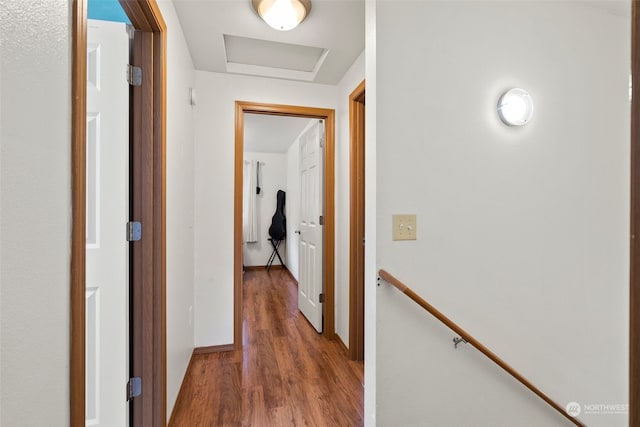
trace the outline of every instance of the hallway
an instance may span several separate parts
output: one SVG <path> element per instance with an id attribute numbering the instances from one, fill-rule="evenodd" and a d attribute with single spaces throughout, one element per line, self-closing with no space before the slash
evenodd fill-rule
<path id="1" fill-rule="evenodd" d="M 363 424 L 363 363 L 349 361 L 344 347 L 336 340 L 330 341 L 317 334 L 297 309 L 297 285 L 282 269 L 269 272 L 262 270 L 247 271 L 244 276 L 244 350 L 200 355 L 194 355 L 172 415 L 170 427 L 215 426 L 357 426 Z"/>

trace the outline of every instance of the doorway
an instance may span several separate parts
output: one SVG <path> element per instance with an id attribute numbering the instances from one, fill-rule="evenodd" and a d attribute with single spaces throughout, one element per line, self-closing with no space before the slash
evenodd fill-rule
<path id="1" fill-rule="evenodd" d="M 298 148 L 297 140 L 312 120 L 308 118 L 247 113 L 244 118 L 243 204 L 243 265 L 246 270 L 267 266 L 268 269 L 284 266 L 297 282 L 299 278 L 299 261 L 297 243 L 296 225 L 299 219 L 299 181 L 296 177 L 297 171 Z M 281 196 L 283 212 L 279 212 L 278 191 L 284 191 Z M 278 252 L 274 251 L 271 241 L 278 247 Z"/>
<path id="2" fill-rule="evenodd" d="M 323 334 L 329 339 L 333 339 L 335 335 L 335 294 L 334 285 L 335 263 L 335 204 L 334 200 L 335 170 L 334 162 L 335 154 L 335 110 L 306 107 L 236 101 L 235 126 L 234 224 L 234 349 L 242 349 L 242 273 L 243 229 L 242 225 L 244 148 L 244 128 L 245 114 L 257 114 L 308 118 L 313 119 L 319 119 L 324 121 L 325 140 L 324 147 L 325 171 L 323 180 L 325 195 L 324 199 L 323 252 L 323 278 L 324 300 L 323 310 L 324 326 Z"/>
<path id="3" fill-rule="evenodd" d="M 166 26 L 155 0 L 119 0 L 134 29 L 131 61 L 140 67 L 144 76 L 142 84 L 131 88 L 130 152 L 131 184 L 130 218 L 143 223 L 145 236 L 143 240 L 134 242 L 130 247 L 131 271 L 130 308 L 130 376 L 139 378 L 147 392 L 133 399 L 130 405 L 130 426 L 166 425 L 165 359 L 165 224 L 165 143 L 166 91 L 165 86 L 166 64 Z M 87 226 L 86 205 L 87 185 L 86 174 L 87 86 L 87 0 L 74 0 L 72 6 L 72 200 L 71 311 L 70 390 L 70 425 L 74 427 L 84 426 L 86 417 L 86 290 L 86 247 Z M 122 399 L 128 378 L 122 378 Z"/>

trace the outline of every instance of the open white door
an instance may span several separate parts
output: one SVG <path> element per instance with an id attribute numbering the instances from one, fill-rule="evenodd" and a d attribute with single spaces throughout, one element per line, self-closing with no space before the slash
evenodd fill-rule
<path id="1" fill-rule="evenodd" d="M 128 407 L 125 391 L 129 368 L 128 339 L 128 287 L 128 246 L 125 229 L 128 218 L 129 178 L 129 128 L 128 124 L 129 90 L 126 78 L 126 65 L 128 61 L 129 41 L 125 23 L 89 20 L 87 38 L 87 174 L 86 209 L 87 219 L 86 242 L 86 425 L 105 427 L 128 426 Z"/>
<path id="2" fill-rule="evenodd" d="M 321 219 L 323 212 L 323 152 L 321 146 L 324 133 L 324 121 L 316 121 L 300 136 L 300 166 L 301 194 L 299 254 L 299 268 L 298 303 L 299 309 L 305 316 L 318 332 L 322 332 L 323 324 L 322 320 L 323 308 L 320 299 L 320 295 L 323 291 L 323 237 Z"/>

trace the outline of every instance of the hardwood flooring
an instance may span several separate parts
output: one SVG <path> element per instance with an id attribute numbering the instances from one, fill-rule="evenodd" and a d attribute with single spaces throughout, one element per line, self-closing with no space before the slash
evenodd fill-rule
<path id="1" fill-rule="evenodd" d="M 270 273 L 265 270 L 250 270 L 244 273 L 243 330 L 244 343 L 243 350 L 193 356 L 170 421 L 170 427 L 228 426 L 363 426 L 363 363 L 348 360 L 346 348 L 337 340 L 328 340 L 314 330 L 297 308 L 297 286 L 284 270 L 272 269 Z"/>

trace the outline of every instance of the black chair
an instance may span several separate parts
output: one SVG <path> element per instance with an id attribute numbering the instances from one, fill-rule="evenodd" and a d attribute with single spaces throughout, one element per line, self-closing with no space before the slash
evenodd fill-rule
<path id="1" fill-rule="evenodd" d="M 266 266 L 269 271 L 276 257 L 276 255 L 284 269 L 288 269 L 285 264 L 280 255 L 278 250 L 282 242 L 286 237 L 286 218 L 284 214 L 285 192 L 281 190 L 278 190 L 277 195 L 277 205 L 276 210 L 272 218 L 272 223 L 268 231 L 270 236 L 269 240 L 273 249 Z"/>

